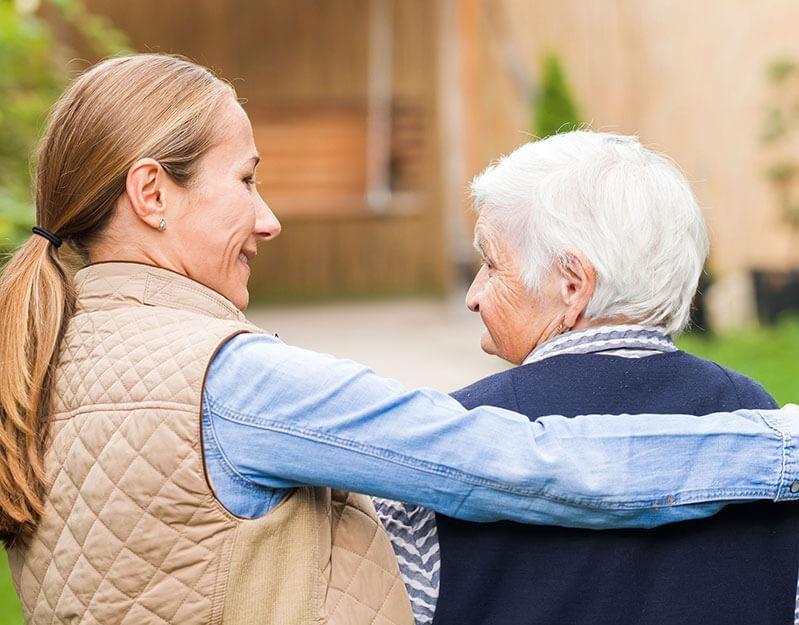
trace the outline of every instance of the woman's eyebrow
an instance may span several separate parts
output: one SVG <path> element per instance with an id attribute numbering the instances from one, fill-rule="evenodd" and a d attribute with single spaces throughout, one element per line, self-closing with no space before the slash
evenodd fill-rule
<path id="1" fill-rule="evenodd" d="M 482 258 L 491 259 L 491 257 L 486 248 L 486 245 L 481 237 L 478 236 L 474 238 L 473 244 L 475 248 L 478 252 Z"/>
<path id="2" fill-rule="evenodd" d="M 254 155 L 247 160 L 246 164 L 252 163 L 253 168 L 257 167 L 261 160 L 261 159 L 259 155 Z"/>

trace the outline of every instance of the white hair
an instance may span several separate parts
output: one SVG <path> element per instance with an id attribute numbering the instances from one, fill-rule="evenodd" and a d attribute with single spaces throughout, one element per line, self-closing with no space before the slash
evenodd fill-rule
<path id="1" fill-rule="evenodd" d="M 587 319 L 600 320 L 621 318 L 659 327 L 670 334 L 679 333 L 689 322 L 690 306 L 710 247 L 704 219 L 686 177 L 670 159 L 644 148 L 635 137 L 587 131 L 573 131 L 523 145 L 487 168 L 472 181 L 471 187 L 476 209 L 484 219 L 502 229 L 518 254 L 523 282 L 534 292 L 555 262 L 567 263 L 569 251 L 582 253 L 594 266 L 597 278 L 595 291 L 585 312 Z"/>

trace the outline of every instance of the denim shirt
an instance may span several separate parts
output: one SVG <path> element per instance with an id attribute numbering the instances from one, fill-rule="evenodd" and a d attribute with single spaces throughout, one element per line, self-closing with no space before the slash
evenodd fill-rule
<path id="1" fill-rule="evenodd" d="M 280 502 L 292 488 L 302 485 L 328 486 L 417 504 L 459 518 L 474 521 L 506 520 L 587 528 L 644 527 L 715 514 L 727 501 L 761 499 L 785 500 L 799 498 L 796 443 L 799 426 L 798 411 L 741 411 L 698 418 L 684 415 L 597 416 L 567 419 L 554 414 L 535 421 L 500 408 L 481 407 L 468 411 L 445 393 L 429 389 L 406 390 L 396 381 L 380 377 L 362 364 L 290 346 L 272 336 L 243 334 L 231 339 L 216 355 L 209 368 L 204 394 L 203 415 L 204 451 L 211 483 L 222 504 L 241 517 L 259 517 Z"/>

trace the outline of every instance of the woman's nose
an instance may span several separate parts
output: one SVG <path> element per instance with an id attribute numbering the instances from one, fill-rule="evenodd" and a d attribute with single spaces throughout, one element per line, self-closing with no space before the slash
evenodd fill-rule
<path id="1" fill-rule="evenodd" d="M 255 232 L 256 236 L 262 239 L 272 239 L 276 237 L 280 234 L 282 227 L 279 221 L 266 203 L 261 199 L 261 206 L 258 212 L 255 225 Z"/>
<path id="2" fill-rule="evenodd" d="M 466 296 L 466 307 L 473 312 L 479 312 L 479 296 L 482 290 L 481 286 L 483 269 L 481 268 L 473 279 Z"/>

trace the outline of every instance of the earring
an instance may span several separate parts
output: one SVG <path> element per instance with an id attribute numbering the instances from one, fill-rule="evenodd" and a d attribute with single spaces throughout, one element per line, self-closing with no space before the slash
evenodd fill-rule
<path id="1" fill-rule="evenodd" d="M 166 228 L 166 220 L 163 218 L 159 221 L 158 230 L 160 232 L 163 232 Z"/>

